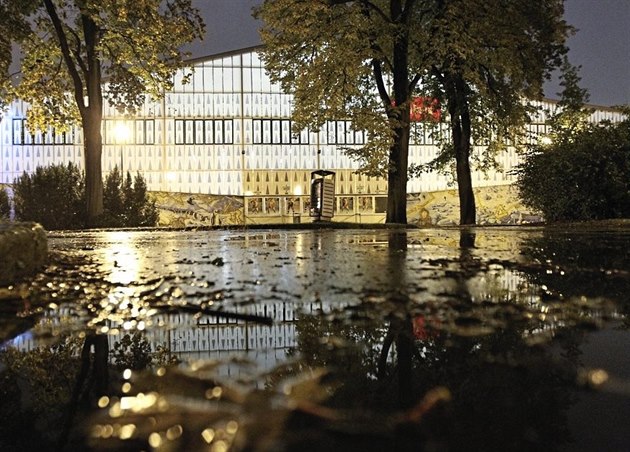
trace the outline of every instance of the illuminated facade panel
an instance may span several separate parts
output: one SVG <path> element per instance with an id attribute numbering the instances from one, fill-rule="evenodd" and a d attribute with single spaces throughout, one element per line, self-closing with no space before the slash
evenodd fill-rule
<path id="1" fill-rule="evenodd" d="M 309 183 L 303 176 L 316 169 L 332 170 L 338 173 L 336 189 L 338 210 L 347 209 L 350 199 L 352 207 L 346 213 L 356 216 L 362 214 L 367 221 L 381 221 L 383 216 L 380 207 L 388 190 L 384 179 L 362 177 L 354 174 L 359 165 L 341 151 L 342 147 L 360 146 L 368 140 L 364 133 L 353 129 L 352 124 L 342 118 L 326 122 L 320 130 L 294 131 L 291 116 L 292 98 L 269 79 L 255 47 L 237 52 L 190 61 L 190 67 L 175 74 L 174 87 L 159 101 L 147 100 L 135 116 L 122 118 L 112 107 L 105 106 L 103 126 L 103 171 L 107 173 L 117 166 L 133 173 L 138 171 L 143 174 L 151 191 L 176 193 L 242 197 L 245 215 L 273 215 L 285 205 L 299 206 L 302 212 L 308 203 Z M 33 172 L 37 166 L 72 162 L 83 168 L 83 139 L 80 126 L 63 133 L 53 130 L 29 132 L 25 121 L 28 105 L 20 101 L 12 103 L 0 122 L 0 183 L 9 184 L 24 172 Z M 445 124 L 414 123 L 409 163 L 418 165 L 432 160 L 437 152 L 435 136 Z M 510 172 L 519 162 L 519 156 L 512 149 L 498 157 L 499 167 L 485 174 L 473 173 L 473 186 L 478 187 L 507 185 L 515 181 Z M 419 194 L 451 188 L 449 177 L 438 174 L 425 174 L 408 182 L 408 192 Z M 543 109 L 528 127 L 532 142 L 546 133 L 547 110 L 555 108 L 552 102 L 538 102 Z M 622 114 L 609 110 L 596 110 L 592 120 L 619 120 Z M 341 197 L 351 197 L 341 204 Z M 250 204 L 255 211 L 247 211 Z"/>

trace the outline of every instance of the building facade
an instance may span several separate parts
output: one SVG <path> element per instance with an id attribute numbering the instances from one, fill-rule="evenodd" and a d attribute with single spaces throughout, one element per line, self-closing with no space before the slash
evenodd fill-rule
<path id="1" fill-rule="evenodd" d="M 296 135 L 292 133 L 292 98 L 269 80 L 256 47 L 190 61 L 190 83 L 183 83 L 185 70 L 176 74 L 174 88 L 159 101 L 147 101 L 134 118 L 123 118 L 111 107 L 105 107 L 103 126 L 103 172 L 107 173 L 117 166 L 125 171 L 142 173 L 161 210 L 161 224 L 175 226 L 198 224 L 243 224 L 309 221 L 311 171 L 321 169 L 335 171 L 335 221 L 383 222 L 385 217 L 387 180 L 356 174 L 358 165 L 341 151 L 339 147 L 360 146 L 366 138 L 363 132 L 354 131 L 347 120 L 328 121 L 321 130 L 306 130 Z M 14 102 L 0 121 L 0 184 L 9 185 L 25 171 L 32 172 L 36 167 L 71 162 L 83 167 L 83 139 L 79 126 L 67 133 L 57 133 L 53 130 L 31 133 L 26 126 L 26 102 Z M 519 205 L 511 184 L 515 181 L 510 173 L 520 159 L 513 148 L 499 157 L 499 169 L 473 175 L 473 185 L 483 192 L 483 199 L 493 199 L 486 210 L 481 202 L 480 222 L 519 221 L 528 215 Z M 444 224 L 456 221 L 457 200 L 447 175 L 426 174 L 408 182 L 410 222 Z M 410 164 L 429 162 L 438 152 L 431 133 L 436 123 L 414 123 L 418 133 L 410 148 Z M 553 111 L 553 102 L 543 102 L 540 115 L 528 126 L 534 140 L 547 132 L 545 110 Z M 601 109 L 593 113 L 593 120 L 620 120 L 619 112 Z"/>

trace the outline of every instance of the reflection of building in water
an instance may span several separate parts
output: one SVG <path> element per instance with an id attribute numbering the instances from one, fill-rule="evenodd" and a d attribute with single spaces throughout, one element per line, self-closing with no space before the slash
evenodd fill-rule
<path id="1" fill-rule="evenodd" d="M 152 351 L 156 351 L 158 346 L 166 346 L 182 360 L 205 359 L 226 359 L 236 355 L 243 356 L 255 362 L 260 368 L 267 369 L 276 365 L 285 358 L 285 351 L 297 344 L 295 323 L 300 315 L 308 315 L 323 311 L 328 312 L 330 307 L 322 303 L 315 303 L 307 305 L 284 302 L 277 303 L 263 303 L 233 309 L 226 307 L 226 312 L 260 316 L 273 319 L 273 324 L 268 326 L 252 321 L 239 320 L 218 316 L 204 315 L 200 317 L 185 313 L 159 314 L 147 319 L 144 334 L 151 345 Z M 40 322 L 36 330 L 48 339 L 38 338 L 36 332 L 27 332 L 6 343 L 24 351 L 49 344 L 50 336 L 59 336 L 61 331 L 67 331 L 67 321 L 73 317 L 73 309 L 63 307 L 57 310 L 48 312 Z M 109 337 L 110 349 L 126 335 L 134 331 L 116 330 L 117 325 L 109 324 L 112 332 Z"/>
<path id="2" fill-rule="evenodd" d="M 256 322 L 211 315 L 196 316 L 188 313 L 157 314 L 145 320 L 146 328 L 143 333 L 155 352 L 158 346 L 165 346 L 183 361 L 200 359 L 225 360 L 235 357 L 243 357 L 255 363 L 258 370 L 268 370 L 284 361 L 288 350 L 298 344 L 296 322 L 300 317 L 330 312 L 344 306 L 322 302 L 306 303 L 286 302 L 264 303 L 242 306 L 223 305 L 226 312 L 267 317 L 274 321 L 270 327 Z M 541 288 L 527 280 L 526 275 L 494 264 L 486 271 L 464 279 L 463 284 L 474 305 L 485 301 L 523 306 L 534 311 L 539 310 L 543 318 L 548 306 L 541 299 Z M 30 350 L 38 346 L 50 345 L 50 339 L 68 331 L 81 332 L 84 324 L 76 320 L 73 309 L 64 307 L 46 313 L 36 328 L 9 341 L 5 345 L 12 345 L 23 351 Z M 536 322 L 538 330 L 531 330 L 528 334 L 534 334 L 543 329 L 552 331 L 564 323 L 562 319 L 549 316 L 542 322 Z M 452 296 L 462 296 L 458 282 L 451 278 L 452 287 L 443 279 L 436 288 L 443 295 L 452 292 Z M 121 326 L 110 323 L 110 349 L 126 334 L 132 334 L 134 330 L 124 331 Z M 599 312 L 595 309 L 589 313 L 597 316 Z M 227 366 L 227 372 L 235 372 L 232 367 Z M 429 287 L 429 296 L 434 290 Z"/>

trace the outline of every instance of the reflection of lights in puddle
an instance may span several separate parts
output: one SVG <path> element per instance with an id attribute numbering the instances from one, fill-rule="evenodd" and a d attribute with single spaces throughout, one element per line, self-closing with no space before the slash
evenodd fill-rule
<path id="1" fill-rule="evenodd" d="M 153 309 L 151 309 L 147 301 L 139 297 L 133 288 L 123 287 L 117 287 L 110 292 L 99 304 L 97 308 L 92 311 L 96 315 L 88 322 L 88 326 L 98 326 L 101 334 L 119 334 L 121 329 L 124 331 L 129 331 L 133 330 L 142 331 L 150 327 L 153 323 L 150 319 L 157 312 Z M 107 325 L 103 324 L 105 321 L 114 323 Z"/>
<path id="2" fill-rule="evenodd" d="M 132 245 L 129 233 L 122 231 L 107 232 L 107 241 L 111 243 L 109 247 L 105 249 L 105 257 L 109 265 L 110 276 L 109 278 L 112 283 L 127 284 L 137 280 L 142 260 L 138 254 L 137 250 Z"/>

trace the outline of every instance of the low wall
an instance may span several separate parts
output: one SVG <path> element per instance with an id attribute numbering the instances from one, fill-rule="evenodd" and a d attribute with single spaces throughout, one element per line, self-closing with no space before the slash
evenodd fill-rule
<path id="1" fill-rule="evenodd" d="M 237 197 L 197 194 L 162 192 L 149 192 L 150 197 L 155 200 L 159 211 L 159 218 L 158 225 L 166 227 L 183 227 L 233 225 L 244 224 L 244 217 L 243 198 Z"/>
<path id="2" fill-rule="evenodd" d="M 474 188 L 477 218 L 477 224 L 481 225 L 502 224 L 518 224 L 535 223 L 543 221 L 542 215 L 524 206 L 518 196 L 518 189 L 513 185 L 503 185 L 499 186 Z M 408 195 L 407 214 L 408 223 L 423 226 L 435 225 L 442 226 L 459 224 L 459 201 L 457 189 Z"/>
<path id="3" fill-rule="evenodd" d="M 277 213 L 263 211 L 259 213 L 251 208 L 246 221 L 244 199 L 240 197 L 162 192 L 151 192 L 150 196 L 155 200 L 160 212 L 159 226 L 173 227 L 213 226 L 255 224 L 276 224 L 313 221 L 302 208 L 282 214 L 282 199 L 272 198 L 278 205 Z M 511 185 L 484 187 L 474 189 L 477 209 L 477 224 L 483 225 L 496 224 L 520 224 L 542 222 L 542 216 L 523 205 L 518 196 L 517 188 Z M 459 221 L 459 200 L 457 190 L 440 191 L 408 195 L 408 223 L 423 226 L 438 226 L 457 225 Z M 333 221 L 365 223 L 383 223 L 385 219 L 384 213 L 375 213 L 374 208 L 370 211 L 347 212 L 341 208 L 336 211 Z"/>

